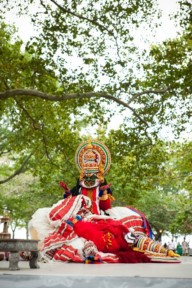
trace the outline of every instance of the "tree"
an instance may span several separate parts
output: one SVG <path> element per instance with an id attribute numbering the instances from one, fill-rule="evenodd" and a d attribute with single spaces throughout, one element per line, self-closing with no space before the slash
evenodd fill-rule
<path id="1" fill-rule="evenodd" d="M 158 86 L 141 80 L 145 77 L 145 65 L 149 56 L 147 50 L 137 46 L 134 42 L 134 34 L 142 30 L 150 23 L 151 29 L 158 24 L 151 20 L 159 13 L 156 2 L 153 6 L 154 1 L 149 0 L 140 2 L 130 0 L 129 3 L 122 1 L 98 1 L 96 4 L 93 0 L 88 2 L 78 1 L 72 4 L 65 1 L 59 2 L 51 0 L 49 1 L 28 1 L 33 5 L 40 5 L 36 13 L 31 16 L 32 21 L 37 25 L 40 33 L 37 39 L 33 38 L 26 48 L 32 54 L 36 51 L 46 59 L 51 67 L 51 62 L 55 61 L 57 68 L 59 83 L 59 91 L 53 95 L 49 95 L 51 92 L 31 90 L 27 89 L 15 89 L 0 93 L 0 98 L 4 100 L 14 97 L 18 99 L 22 96 L 27 95 L 51 101 L 65 101 L 68 99 L 79 99 L 74 105 L 86 105 L 91 113 L 90 119 L 95 123 L 99 120 L 98 106 L 102 105 L 102 110 L 107 112 L 108 118 L 104 117 L 101 119 L 106 122 L 116 111 L 111 111 L 110 106 L 103 106 L 101 101 L 106 98 L 110 104 L 111 100 L 121 105 L 121 109 L 127 108 L 129 112 L 126 118 L 126 122 L 135 128 L 135 133 L 145 133 L 150 134 L 158 129 L 158 124 L 163 125 L 175 117 L 175 110 L 173 106 L 169 105 L 168 100 L 173 99 L 173 92 L 172 87 L 165 82 L 161 81 Z M 29 5 L 25 6 L 21 0 L 22 4 L 18 3 L 18 7 L 22 7 L 21 12 L 27 13 Z M 76 63 L 70 64 L 71 57 L 76 57 Z M 159 74 L 155 72 L 155 77 L 159 79 Z M 93 98 L 100 99 L 100 103 Z M 185 106 L 188 102 L 186 96 Z M 74 88 L 74 82 L 77 84 Z"/>
<path id="2" fill-rule="evenodd" d="M 63 159 L 67 160 L 71 152 L 72 147 L 77 143 L 75 139 L 78 139 L 78 130 L 73 129 L 73 124 L 70 116 L 75 113 L 76 108 L 73 102 L 72 105 L 50 103 L 40 102 L 33 99 L 26 101 L 26 96 L 19 99 L 13 98 L 6 101 L 1 101 L 1 134 L 0 138 L 1 156 L 9 155 L 9 158 L 12 162 L 9 172 L 14 171 L 12 173 L 0 179 L 1 183 L 4 183 L 16 175 L 33 167 L 33 173 L 40 176 L 41 165 L 45 164 L 45 168 L 52 171 L 61 164 L 60 172 L 68 169 L 73 174 L 73 169 L 69 168 L 68 162 L 63 166 Z M 41 58 L 37 53 L 32 55 L 26 52 L 21 52 L 22 42 L 17 39 L 14 43 L 10 43 L 10 39 L 13 31 L 9 31 L 7 26 L 2 23 L 1 36 L 1 58 L 0 62 L 1 70 L 0 81 L 1 89 L 8 91 L 18 85 L 25 87 L 39 87 L 48 91 L 57 90 L 57 78 L 51 70 L 46 67 L 46 61 Z M 53 168 L 47 166 L 48 161 Z M 55 162 L 57 156 L 59 160 Z M 69 141 L 71 143 L 69 148 Z"/>
<path id="3" fill-rule="evenodd" d="M 178 103 L 183 104 L 182 116 L 177 123 L 173 123 L 176 132 L 180 133 L 180 127 L 184 127 L 190 116 L 190 64 L 187 57 L 190 50 L 190 42 L 182 42 L 186 34 L 176 40 L 166 42 L 160 47 L 153 46 L 149 55 L 146 46 L 142 49 L 134 42 L 136 33 L 150 24 L 151 31 L 156 23 L 151 19 L 160 12 L 152 5 L 154 1 L 142 1 L 142 6 L 139 1 L 102 1 L 85 3 L 81 0 L 70 3 L 64 1 L 60 3 L 51 1 L 17 1 L 17 5 L 21 8 L 21 13 L 29 13 L 30 3 L 38 7 L 36 12 L 30 17 L 40 31 L 39 36 L 32 38 L 23 51 L 23 42 L 17 39 L 13 41 L 14 35 L 5 24 L 2 24 L 1 35 L 1 53 L 0 96 L 2 132 L 1 141 L 2 153 L 8 152 L 13 164 L 9 174 L 4 175 L 0 180 L 1 184 L 5 183 L 14 176 L 27 170 L 32 172 L 33 176 L 37 176 L 42 192 L 56 187 L 61 177 L 65 176 L 65 180 L 71 185 L 78 173 L 73 160 L 76 148 L 83 137 L 81 131 L 89 126 L 93 127 L 95 134 L 101 140 L 105 139 L 117 164 L 113 165 L 111 174 L 122 180 L 118 190 L 121 195 L 121 202 L 127 199 L 123 189 L 127 187 L 129 182 L 129 191 L 135 191 L 135 196 L 141 197 L 143 190 L 152 189 L 150 182 L 144 180 L 146 174 L 151 176 L 159 174 L 158 168 L 163 158 L 155 138 L 160 128 L 177 118 L 174 101 L 176 94 Z M 110 131 L 108 139 L 106 134 L 99 134 L 102 129 L 107 130 L 107 125 L 111 117 L 116 111 L 109 106 L 113 102 L 117 103 L 121 113 L 125 108 L 127 112 L 124 123 L 118 131 Z M 177 58 L 169 55 L 169 47 L 173 41 L 176 56 L 181 55 L 187 62 L 178 62 Z M 162 51 L 166 51 L 163 60 L 159 61 Z M 71 57 L 75 57 L 76 62 L 70 65 Z M 131 192 L 131 203 L 135 203 L 135 198 Z M 135 175 L 127 181 L 127 174 Z M 119 167 L 124 167 L 124 173 L 119 172 Z M 155 155 L 160 155 L 156 162 Z M 5 9 L 11 7 L 7 4 Z"/>
<path id="4" fill-rule="evenodd" d="M 192 158 L 191 154 L 192 148 L 192 142 L 185 142 L 180 145 L 176 144 L 174 148 L 175 150 L 175 155 L 174 160 L 175 158 L 173 169 L 175 169 L 177 177 L 177 184 L 179 192 L 176 201 L 176 206 L 178 211 L 172 225 L 174 229 L 176 227 L 177 232 L 184 234 L 190 234 L 192 231 L 192 215 L 191 211 L 192 199 L 192 179 L 191 170 Z"/>
<path id="5" fill-rule="evenodd" d="M 6 193 L 7 185 L 19 186 L 18 195 L 10 194 L 0 200 L 8 205 L 18 225 L 25 225 L 34 211 L 39 207 L 50 206 L 62 197 L 62 191 L 58 184 L 59 180 L 65 180 L 71 188 L 79 173 L 75 167 L 74 156 L 78 144 L 86 137 L 82 135 L 82 131 L 92 128 L 91 134 L 106 143 L 112 154 L 113 161 L 108 181 L 113 183 L 116 205 L 132 205 L 145 212 L 156 231 L 157 237 L 167 229 L 184 233 L 191 230 L 190 197 L 191 180 L 189 173 L 182 182 L 172 177 L 170 163 L 174 162 L 174 169 L 182 174 L 184 167 L 173 160 L 175 156 L 169 157 L 165 143 L 158 139 L 158 132 L 167 125 L 171 126 L 178 138 L 190 120 L 191 112 L 191 63 L 190 59 L 191 43 L 190 9 L 186 10 L 190 5 L 190 1 L 181 1 L 183 34 L 174 39 L 166 41 L 160 45 L 153 45 L 149 51 L 147 41 L 141 45 L 136 40 L 145 30 L 155 34 L 154 26 L 158 24 L 159 11 L 155 1 L 150 0 L 144 1 L 79 1 L 20 1 L 6 3 L 5 9 L 1 6 L 2 14 L 14 5 L 20 9 L 20 13 L 28 14 L 34 24 L 40 32 L 37 37 L 34 37 L 24 46 L 22 41 L 16 37 L 15 30 L 1 22 L 0 37 L 0 133 L 0 156 L 9 159 L 9 164 L 4 161 L 0 180 L 2 191 Z M 117 111 L 126 113 L 123 124 L 118 130 L 112 130 L 107 134 L 109 120 Z M 26 172 L 35 180 L 25 186 L 16 183 L 20 174 Z M 34 14 L 30 9 L 31 5 L 36 8 Z M 176 153 L 176 158 L 181 156 Z"/>
<path id="6" fill-rule="evenodd" d="M 148 64 L 148 52 L 145 45 L 143 50 L 134 41 L 134 35 L 150 24 L 151 31 L 157 23 L 151 19 L 159 13 L 156 3 L 150 0 L 141 2 L 135 1 L 109 1 L 88 2 L 78 1 L 74 3 L 51 1 L 20 1 L 16 3 L 21 13 L 28 13 L 40 32 L 39 36 L 32 38 L 25 48 L 25 52 L 21 52 L 22 42 L 18 40 L 14 43 L 9 40 L 13 38 L 13 32 L 7 32 L 3 23 L 1 35 L 2 43 L 7 43 L 1 46 L 1 69 L 2 67 L 0 94 L 3 127 L 9 131 L 7 141 L 3 140 L 3 147 L 11 147 L 12 152 L 17 154 L 16 172 L 27 168 L 26 163 L 33 165 L 34 175 L 41 174 L 40 165 L 46 169 L 60 171 L 64 168 L 58 163 L 65 163 L 65 171 L 74 165 L 68 160 L 70 153 L 74 153 L 81 137 L 79 133 L 88 127 L 97 124 L 106 129 L 111 117 L 116 111 L 109 106 L 113 102 L 117 103 L 122 111 L 127 109 L 124 125 L 119 129 L 124 129 L 125 134 L 133 136 L 133 145 L 136 138 L 152 143 L 154 137 L 161 127 L 174 119 L 177 112 L 172 102 L 177 92 L 177 101 L 186 107 L 179 122 L 174 124 L 176 128 L 181 127 L 181 122 L 185 125 L 190 116 L 190 110 L 189 93 L 183 98 L 186 91 L 185 85 L 175 85 L 175 77 L 162 81 L 161 70 L 153 68 L 154 78 L 150 72 L 152 67 Z M 187 84 L 189 81 L 189 72 L 180 64 L 181 69 Z M 33 15 L 30 9 L 31 4 L 38 8 Z M 70 65 L 71 57 L 76 57 L 76 62 Z M 186 55 L 185 45 L 183 52 L 180 44 L 181 55 Z M 155 57 L 154 67 L 158 66 L 158 57 Z M 8 10 L 12 4 L 8 2 L 4 11 Z M 159 54 L 152 49 L 151 57 Z M 77 171 L 72 167 L 71 172 L 76 175 Z M 7 180 L 2 178 L 1 183 Z M 180 132 L 180 128 L 174 130 Z"/>
<path id="7" fill-rule="evenodd" d="M 154 177 L 153 188 L 147 191 L 144 196 L 138 201 L 137 205 L 143 208 L 143 212 L 147 213 L 149 221 L 154 228 L 158 238 L 163 232 L 170 231 L 173 235 L 180 234 L 190 234 L 192 231 L 192 216 L 190 207 L 192 203 L 191 198 L 191 142 L 182 143 L 172 142 L 166 148 L 167 158 L 165 162 L 161 164 L 162 169 L 160 169 L 159 174 Z"/>

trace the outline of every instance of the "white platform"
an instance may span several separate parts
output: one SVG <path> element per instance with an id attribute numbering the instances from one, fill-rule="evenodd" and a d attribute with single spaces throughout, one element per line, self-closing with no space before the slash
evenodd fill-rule
<path id="1" fill-rule="evenodd" d="M 41 269 L 30 269 L 28 261 L 20 261 L 19 264 L 20 270 L 16 271 L 10 271 L 8 268 L 10 264 L 6 261 L 0 261 L 0 287 L 5 288 L 40 288 L 47 287 L 54 288 L 67 287 L 74 288 L 78 287 L 83 288 L 137 288 L 145 287 L 158 288 L 192 288 L 192 257 L 181 257 L 182 263 L 178 264 L 168 263 L 164 264 L 160 263 L 128 264 L 88 264 L 66 263 L 61 262 L 39 263 Z"/>

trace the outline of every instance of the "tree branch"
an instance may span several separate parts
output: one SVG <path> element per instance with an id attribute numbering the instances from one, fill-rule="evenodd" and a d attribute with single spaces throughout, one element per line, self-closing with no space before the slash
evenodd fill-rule
<path id="1" fill-rule="evenodd" d="M 51 164 L 52 165 L 58 168 L 59 168 L 61 167 L 53 162 L 51 157 L 48 151 L 48 147 L 47 142 L 46 135 L 44 131 L 44 125 L 42 125 L 41 134 L 42 132 L 42 141 L 44 145 L 44 148 L 46 156 L 50 162 Z"/>
<path id="2" fill-rule="evenodd" d="M 11 149 L 5 151 L 1 151 L 0 153 L 0 157 L 1 157 L 6 154 L 10 153 Z M 2 149 L 1 146 L 0 149 Z"/>
<path id="3" fill-rule="evenodd" d="M 26 165 L 30 158 L 33 154 L 33 151 L 24 161 L 19 169 L 15 171 L 12 175 L 7 178 L 3 180 L 0 180 L 0 184 L 3 184 L 7 182 L 16 176 L 22 173 L 24 170 L 25 165 Z"/>
<path id="4" fill-rule="evenodd" d="M 132 112 L 140 121 L 146 125 L 146 127 L 149 127 L 148 123 L 143 119 L 141 117 L 135 110 L 135 109 L 130 106 L 130 102 L 131 102 L 135 100 L 136 97 L 140 96 L 140 95 L 153 93 L 154 94 L 162 94 L 167 92 L 169 88 L 165 88 L 161 90 L 148 90 L 133 94 L 132 93 L 133 97 L 129 100 L 129 102 L 127 103 L 115 97 L 104 92 L 92 92 L 76 93 L 66 94 L 59 96 L 49 94 L 41 92 L 36 90 L 24 89 L 18 89 L 8 90 L 4 92 L 0 92 L 0 100 L 4 100 L 9 98 L 11 97 L 15 98 L 17 96 L 28 96 L 37 97 L 45 100 L 52 101 L 63 101 L 73 99 L 95 98 L 96 97 L 104 98 L 115 102 L 132 111 Z"/>
<path id="5" fill-rule="evenodd" d="M 45 100 L 52 101 L 63 101 L 71 99 L 76 99 L 93 98 L 98 97 L 103 98 L 114 101 L 115 102 L 125 107 L 132 111 L 133 114 L 143 123 L 148 127 L 148 123 L 143 119 L 140 116 L 135 110 L 135 109 L 125 102 L 115 97 L 104 92 L 94 92 L 76 93 L 66 94 L 59 96 L 52 95 L 48 94 L 38 91 L 34 90 L 22 89 L 15 89 L 11 90 L 8 90 L 4 92 L 0 92 L 0 100 L 4 100 L 9 98 L 11 97 L 15 98 L 17 96 L 28 96 L 37 97 Z"/>
<path id="6" fill-rule="evenodd" d="M 155 90 L 151 89 L 136 93 L 132 94 L 132 96 L 128 102 L 129 105 L 131 102 L 132 102 L 138 97 L 145 94 L 149 94 L 153 93 L 156 94 L 162 94 L 166 93 L 169 89 L 170 88 L 165 88 L 163 89 Z"/>
<path id="7" fill-rule="evenodd" d="M 98 28 L 102 31 L 107 31 L 109 35 L 114 36 L 112 31 L 108 30 L 107 27 L 106 27 L 103 25 L 94 20 L 88 18 L 74 12 L 69 9 L 67 9 L 63 7 L 55 1 L 53 0 L 49 0 L 53 3 L 62 11 L 65 13 L 71 14 L 72 15 L 82 20 L 84 20 L 88 22 L 89 22 L 95 26 L 100 27 Z"/>
<path id="8" fill-rule="evenodd" d="M 40 128 L 40 124 L 35 120 L 34 120 L 27 110 L 23 107 L 19 101 L 15 99 L 15 100 L 17 104 L 24 112 L 27 116 L 32 122 L 34 129 L 36 129 L 36 130 Z"/>

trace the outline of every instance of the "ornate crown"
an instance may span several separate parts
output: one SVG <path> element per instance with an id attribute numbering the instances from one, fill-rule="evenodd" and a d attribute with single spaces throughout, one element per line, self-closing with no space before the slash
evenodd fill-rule
<path id="1" fill-rule="evenodd" d="M 106 174 L 110 167 L 111 161 L 111 157 L 110 152 L 108 149 L 102 142 L 94 140 L 90 140 L 84 142 L 80 144 L 76 151 L 75 160 L 75 162 L 77 166 L 80 171 L 84 170 L 84 173 L 90 173 L 88 174 L 94 173 L 98 173 Z"/>

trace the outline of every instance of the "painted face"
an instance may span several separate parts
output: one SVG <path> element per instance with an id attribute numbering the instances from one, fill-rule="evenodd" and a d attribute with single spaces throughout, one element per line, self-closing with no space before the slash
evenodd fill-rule
<path id="1" fill-rule="evenodd" d="M 100 181 L 95 174 L 85 174 L 83 178 L 80 182 L 80 184 L 82 187 L 89 188 L 95 187 L 99 185 L 100 183 Z"/>

